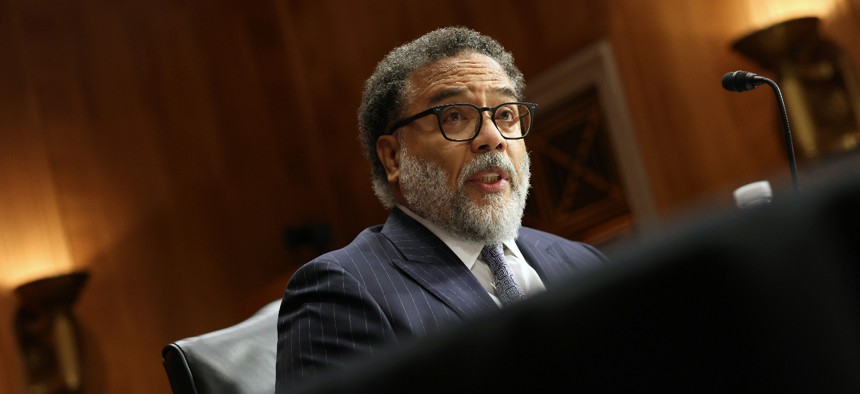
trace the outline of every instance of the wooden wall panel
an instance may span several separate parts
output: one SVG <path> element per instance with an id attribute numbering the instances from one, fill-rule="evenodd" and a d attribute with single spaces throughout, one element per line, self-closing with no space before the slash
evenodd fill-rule
<path id="1" fill-rule="evenodd" d="M 776 129 L 775 106 L 772 95 L 763 89 L 742 94 L 729 93 L 720 88 L 720 79 L 725 72 L 752 68 L 751 62 L 731 53 L 729 46 L 744 23 L 744 15 L 738 15 L 737 10 L 743 2 L 682 2 L 673 7 L 657 6 L 656 2 L 627 1 L 616 3 L 612 38 L 617 50 L 619 67 L 629 95 L 629 104 L 658 208 L 664 215 L 678 209 L 679 205 L 694 204 L 706 200 L 710 203 L 730 204 L 732 190 L 748 182 L 772 177 L 784 158 Z"/>
<path id="2" fill-rule="evenodd" d="M 729 204 L 731 190 L 746 182 L 782 174 L 784 165 L 772 98 L 766 90 L 731 95 L 718 87 L 723 72 L 754 65 L 729 50 L 730 41 L 754 28 L 753 8 L 779 9 L 777 0 L 751 7 L 757 0 L 695 1 L 680 0 L 546 1 L 487 0 L 464 2 L 297 0 L 248 4 L 230 0 L 176 2 L 161 0 L 147 2 L 0 0 L 0 127 L 0 348 L 14 349 L 10 320 L 16 303 L 10 291 L 35 264 L 20 257 L 28 253 L 50 256 L 42 274 L 86 268 L 93 274 L 76 308 L 84 331 L 90 393 L 151 393 L 169 391 L 158 353 L 166 342 L 233 324 L 280 293 L 289 274 L 303 260 L 282 244 L 284 228 L 317 221 L 331 224 L 333 246 L 345 245 L 361 229 L 381 222 L 386 215 L 371 192 L 368 168 L 358 149 L 355 118 L 363 81 L 389 49 L 436 27 L 461 23 L 495 37 L 514 53 L 528 80 L 601 37 L 612 41 L 655 201 L 664 216 L 707 199 Z M 842 0 L 826 18 L 828 30 L 857 35 L 858 1 Z M 0 392 L 20 392 L 23 382 L 15 352 L 0 352 Z"/>

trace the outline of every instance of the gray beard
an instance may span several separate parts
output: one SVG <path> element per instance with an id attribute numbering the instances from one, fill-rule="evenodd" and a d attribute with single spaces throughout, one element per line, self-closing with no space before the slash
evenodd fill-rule
<path id="1" fill-rule="evenodd" d="M 483 154 L 476 157 L 464 167 L 457 180 L 458 190 L 452 191 L 447 185 L 449 174 L 438 165 L 408 154 L 406 147 L 402 145 L 400 155 L 400 184 L 402 193 L 409 209 L 421 216 L 441 226 L 451 233 L 469 240 L 489 244 L 516 239 L 521 223 L 530 184 L 530 160 L 527 154 L 516 172 L 509 156 L 498 152 Z M 474 204 L 465 191 L 466 180 L 477 172 L 493 167 L 502 168 L 510 174 L 511 198 L 507 199 L 503 193 L 494 193 L 483 196 L 483 205 Z"/>

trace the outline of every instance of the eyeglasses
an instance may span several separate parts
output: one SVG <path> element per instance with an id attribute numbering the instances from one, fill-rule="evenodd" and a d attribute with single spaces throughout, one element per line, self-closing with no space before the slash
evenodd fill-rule
<path id="1" fill-rule="evenodd" d="M 521 139 L 527 135 L 532 126 L 534 114 L 537 108 L 537 104 L 524 102 L 507 102 L 494 107 L 480 107 L 470 104 L 450 104 L 433 107 L 397 122 L 393 124 L 389 130 L 389 134 L 401 127 L 405 126 L 414 121 L 432 114 L 436 116 L 440 130 L 445 139 L 456 142 L 469 141 L 477 137 L 483 122 L 483 112 L 490 112 L 492 121 L 503 137 L 510 140 Z"/>

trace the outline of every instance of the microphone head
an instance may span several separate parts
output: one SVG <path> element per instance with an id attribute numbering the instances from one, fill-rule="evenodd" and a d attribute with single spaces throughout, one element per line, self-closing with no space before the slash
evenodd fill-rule
<path id="1" fill-rule="evenodd" d="M 727 73 L 722 77 L 722 87 L 728 91 L 741 92 L 753 89 L 764 82 L 764 78 L 756 74 L 751 72 L 739 70 Z"/>

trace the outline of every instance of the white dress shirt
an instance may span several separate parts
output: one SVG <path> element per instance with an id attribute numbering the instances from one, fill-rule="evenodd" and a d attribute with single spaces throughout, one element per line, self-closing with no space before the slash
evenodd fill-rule
<path id="1" fill-rule="evenodd" d="M 497 297 L 490 268 L 480 257 L 480 253 L 484 246 L 482 243 L 461 239 L 451 234 L 442 227 L 418 215 L 402 205 L 398 205 L 399 209 L 423 225 L 446 244 L 459 258 L 466 266 L 496 303 L 501 307 L 501 302 Z M 503 242 L 505 258 L 518 283 L 527 295 L 532 295 L 545 290 L 544 284 L 536 272 L 526 261 L 516 244 L 514 238 Z"/>

